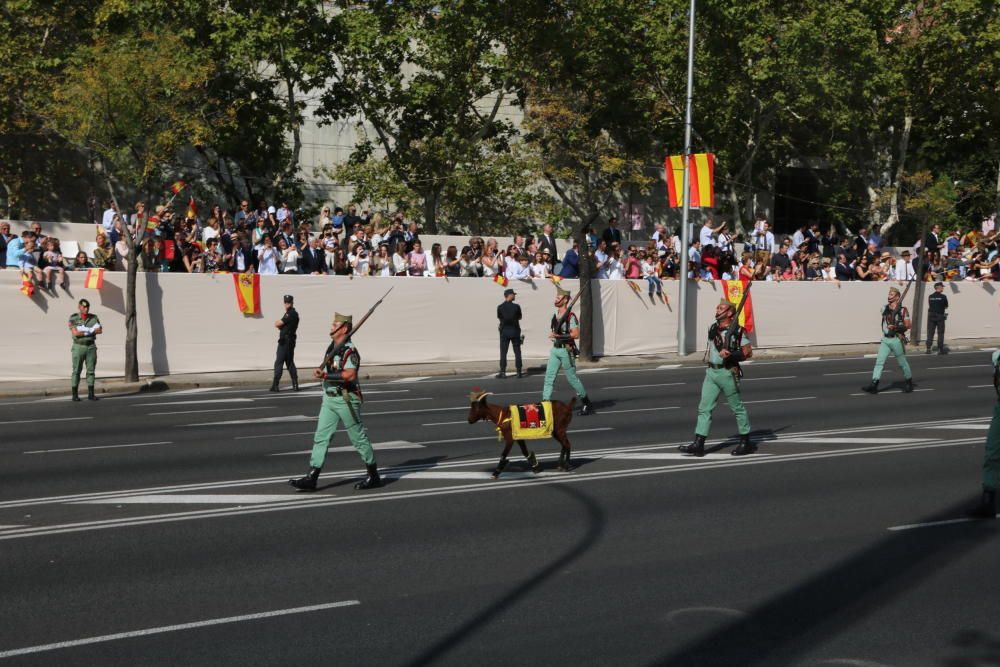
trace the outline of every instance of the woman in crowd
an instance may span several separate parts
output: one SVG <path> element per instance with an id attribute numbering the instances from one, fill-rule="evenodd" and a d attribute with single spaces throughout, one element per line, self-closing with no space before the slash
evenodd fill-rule
<path id="1" fill-rule="evenodd" d="M 502 270 L 502 258 L 499 253 L 498 244 L 495 238 L 490 238 L 484 246 L 480 260 L 482 267 L 482 276 L 493 278 L 498 272 Z"/>
<path id="2" fill-rule="evenodd" d="M 129 250 L 128 243 L 123 236 L 120 236 L 113 249 L 115 270 L 122 271 L 126 271 L 128 268 L 128 258 Z"/>
<path id="3" fill-rule="evenodd" d="M 482 237 L 475 236 L 470 238 L 468 246 L 469 244 L 470 251 L 473 257 L 478 259 L 483 256 L 484 244 Z"/>
<path id="4" fill-rule="evenodd" d="M 325 231 L 328 225 L 332 230 L 331 214 L 331 210 L 328 205 L 322 207 L 319 219 L 319 228 Z"/>
<path id="5" fill-rule="evenodd" d="M 294 244 L 288 245 L 284 238 L 279 236 L 278 244 L 278 248 L 281 258 L 282 274 L 299 274 L 299 267 L 300 252 L 298 246 Z"/>
<path id="6" fill-rule="evenodd" d="M 93 264 L 89 259 L 85 251 L 80 250 L 76 255 L 70 268 L 71 271 L 83 271 L 91 268 L 95 268 Z"/>
<path id="7" fill-rule="evenodd" d="M 352 251 L 348 258 L 354 276 L 365 276 L 370 275 L 370 255 L 367 249 L 363 243 L 360 241 L 354 244 Z"/>
<path id="8" fill-rule="evenodd" d="M 456 246 L 450 245 L 446 251 L 446 255 L 443 261 L 443 271 L 445 277 L 460 277 L 461 273 L 461 261 L 458 255 L 458 251 Z"/>
<path id="9" fill-rule="evenodd" d="M 308 231 L 300 229 L 296 234 L 294 245 L 300 256 L 306 249 L 310 247 L 311 235 Z"/>
<path id="10" fill-rule="evenodd" d="M 335 275 L 342 276 L 350 276 L 353 270 L 347 255 L 346 251 L 341 247 L 339 247 L 335 250 L 332 271 Z"/>
<path id="11" fill-rule="evenodd" d="M 544 259 L 542 252 L 535 252 L 533 258 L 533 260 L 530 266 L 530 274 L 532 279 L 546 279 L 550 273 L 548 264 Z"/>
<path id="12" fill-rule="evenodd" d="M 371 266 L 371 275 L 382 277 L 388 277 L 392 275 L 392 259 L 388 252 L 388 244 L 383 242 L 379 244 L 376 254 L 372 257 Z"/>
<path id="13" fill-rule="evenodd" d="M 431 248 L 428 269 L 426 275 L 432 275 L 436 277 L 444 277 L 444 262 L 441 253 L 441 247 L 440 243 L 434 243 Z"/>
<path id="14" fill-rule="evenodd" d="M 413 242 L 413 249 L 407 255 L 407 259 L 408 275 L 412 277 L 421 277 L 427 274 L 428 268 L 428 259 L 427 255 L 423 250 L 422 243 L 418 240 Z"/>
<path id="15" fill-rule="evenodd" d="M 159 249 L 158 244 L 158 240 L 152 237 L 148 237 L 143 240 L 140 248 L 138 270 L 142 272 L 155 272 L 159 270 L 159 258 L 157 255 Z"/>
<path id="16" fill-rule="evenodd" d="M 584 235 L 591 250 L 598 250 L 600 238 L 595 231 L 593 225 L 587 225 L 584 232 Z"/>
<path id="17" fill-rule="evenodd" d="M 278 274 L 278 267 L 280 260 L 280 256 L 278 251 L 274 246 L 270 236 L 264 234 L 258 253 L 258 273 L 265 275 L 274 275 Z"/>
<path id="18" fill-rule="evenodd" d="M 824 281 L 832 281 L 836 280 L 836 271 L 831 258 L 825 256 L 822 260 L 821 279 Z"/>
<path id="19" fill-rule="evenodd" d="M 864 281 L 869 281 L 873 280 L 871 269 L 867 255 L 862 255 L 858 260 L 855 269 L 855 280 Z"/>
<path id="20" fill-rule="evenodd" d="M 392 255 L 391 260 L 392 261 L 391 268 L 392 275 L 399 277 L 408 275 L 409 265 L 408 257 L 406 252 L 405 243 L 400 242 L 396 244 L 395 251 Z"/>
<path id="21" fill-rule="evenodd" d="M 369 240 L 373 249 L 377 248 L 386 238 L 386 235 L 389 230 L 390 226 L 387 222 L 384 222 L 381 212 L 376 212 L 371 219 L 368 229 L 368 234 Z"/>
<path id="22" fill-rule="evenodd" d="M 630 245 L 624 262 L 624 273 L 626 279 L 635 280 L 642 278 L 642 270 L 641 263 L 638 252 L 634 245 Z"/>
<path id="23" fill-rule="evenodd" d="M 193 243 L 186 243 L 182 249 L 182 258 L 184 270 L 190 273 L 202 273 L 204 268 L 201 248 L 199 244 Z"/>
<path id="24" fill-rule="evenodd" d="M 716 245 L 709 245 L 703 249 L 701 257 L 702 269 L 702 279 L 707 280 L 719 280 L 719 275 L 718 254 Z"/>
<path id="25" fill-rule="evenodd" d="M 804 277 L 808 281 L 814 281 L 823 280 L 823 276 L 821 270 L 819 256 L 815 257 L 810 257 L 807 261 Z"/>
<path id="26" fill-rule="evenodd" d="M 257 246 L 261 244 L 263 238 L 269 236 L 269 232 L 267 228 L 267 217 L 257 217 L 256 226 L 253 231 L 251 241 L 253 246 Z"/>
<path id="27" fill-rule="evenodd" d="M 606 276 L 609 279 L 619 280 L 624 278 L 624 263 L 622 250 L 620 244 L 613 242 L 607 255 Z"/>
<path id="28" fill-rule="evenodd" d="M 213 216 L 208 218 L 201 232 L 201 240 L 206 243 L 211 239 L 220 237 L 221 233 L 220 224 L 221 217 L 217 217 Z M 217 205 L 213 210 L 220 208 Z"/>
<path id="29" fill-rule="evenodd" d="M 480 257 L 475 254 L 472 246 L 467 246 L 463 248 L 460 263 L 460 275 L 463 277 L 479 277 L 483 275 L 483 265 Z"/>
<path id="30" fill-rule="evenodd" d="M 108 270 L 114 270 L 114 257 L 113 250 L 109 247 L 108 238 L 104 233 L 98 233 L 96 237 L 97 246 L 94 250 L 93 255 L 93 262 L 96 268 L 102 268 Z"/>
<path id="31" fill-rule="evenodd" d="M 753 255 L 749 252 L 744 252 L 742 255 L 738 271 L 738 279 L 745 281 L 754 280 Z"/>

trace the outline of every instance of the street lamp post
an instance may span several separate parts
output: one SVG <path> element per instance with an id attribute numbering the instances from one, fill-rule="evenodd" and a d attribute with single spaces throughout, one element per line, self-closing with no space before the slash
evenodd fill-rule
<path id="1" fill-rule="evenodd" d="M 688 251 L 690 243 L 689 223 L 690 203 L 690 169 L 689 158 L 691 152 L 693 81 L 693 71 L 695 47 L 695 22 L 696 0 L 690 0 L 689 19 L 689 37 L 686 100 L 685 121 L 685 135 L 683 161 L 683 200 L 681 234 L 682 244 L 680 263 L 679 309 L 677 342 L 679 355 L 687 355 L 687 342 L 686 338 L 687 318 L 689 258 Z"/>

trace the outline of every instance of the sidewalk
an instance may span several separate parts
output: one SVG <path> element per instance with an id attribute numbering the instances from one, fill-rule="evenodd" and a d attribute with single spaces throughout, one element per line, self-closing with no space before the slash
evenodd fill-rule
<path id="1" fill-rule="evenodd" d="M 213 387 L 269 387 L 273 376 L 273 370 L 262 370 L 141 377 L 139 382 L 126 382 L 119 378 L 97 379 L 96 393 L 133 393 Z M 471 362 L 372 366 L 362 366 L 361 379 L 370 381 L 422 377 L 467 376 L 482 376 L 497 373 L 497 362 Z M 877 343 L 819 348 L 798 347 L 754 350 L 753 361 L 795 360 L 807 357 L 831 358 L 858 357 L 877 352 Z M 653 369 L 661 365 L 676 364 L 697 365 L 701 363 L 703 350 L 687 355 L 672 354 L 601 358 L 593 362 L 578 360 L 578 368 Z M 68 373 L 66 379 L 50 379 L 35 381 L 0 381 L 0 398 L 61 396 L 70 394 Z M 1000 348 L 1000 339 L 968 339 L 948 346 L 951 352 L 967 352 L 985 348 Z M 525 370 L 532 374 L 544 373 L 545 359 L 525 358 Z M 300 381 L 304 384 L 313 382 L 312 369 L 300 365 Z M 910 356 L 923 356 L 923 344 L 909 345 Z M 287 372 L 283 375 L 282 387 L 287 388 L 290 382 Z M 984 352 L 983 359 L 984 367 L 989 364 L 989 355 Z M 507 369 L 512 372 L 513 361 L 511 357 Z"/>

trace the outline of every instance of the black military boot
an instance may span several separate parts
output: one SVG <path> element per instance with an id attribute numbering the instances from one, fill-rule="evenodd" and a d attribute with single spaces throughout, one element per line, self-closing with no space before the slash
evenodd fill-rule
<path id="1" fill-rule="evenodd" d="M 996 495 L 996 490 L 984 490 L 979 505 L 968 512 L 966 515 L 972 518 L 989 519 L 995 519 L 997 514 Z"/>
<path id="2" fill-rule="evenodd" d="M 521 369 L 518 369 L 516 373 L 516 377 L 518 378 L 522 378 L 526 376 L 525 375 Z"/>
<path id="3" fill-rule="evenodd" d="M 288 484 L 301 491 L 314 491 L 317 487 L 317 481 L 321 471 L 321 468 L 310 467 L 308 473 L 303 477 L 296 479 L 289 479 Z"/>
<path id="4" fill-rule="evenodd" d="M 683 453 L 691 454 L 697 457 L 701 457 L 705 455 L 705 445 L 706 437 L 696 434 L 692 443 L 688 445 L 682 445 L 678 447 L 678 450 Z"/>
<path id="5" fill-rule="evenodd" d="M 299 387 L 297 379 L 293 379 L 292 382 L 292 390 L 296 392 L 300 391 L 299 390 Z"/>
<path id="6" fill-rule="evenodd" d="M 738 446 L 730 454 L 734 456 L 741 456 L 751 454 L 757 451 L 757 445 L 751 441 L 749 434 L 740 435 L 740 441 Z"/>
<path id="7" fill-rule="evenodd" d="M 93 386 L 88 386 L 88 394 L 87 396 L 88 400 L 93 401 L 97 401 L 98 399 L 95 394 L 95 390 Z"/>
<path id="8" fill-rule="evenodd" d="M 931 346 L 927 346 L 926 349 L 925 353 L 926 355 L 930 355 L 932 352 Z"/>
<path id="9" fill-rule="evenodd" d="M 362 481 L 355 484 L 355 489 L 362 490 L 381 487 L 382 483 L 380 477 L 377 467 L 377 464 L 373 462 L 372 464 L 366 466 L 367 470 L 367 477 Z"/>
<path id="10" fill-rule="evenodd" d="M 873 394 L 878 394 L 878 388 L 879 380 L 872 380 L 870 384 L 864 387 L 862 387 L 862 391 Z"/>
<path id="11" fill-rule="evenodd" d="M 506 374 L 504 370 L 502 370 L 494 376 L 498 379 L 504 379 L 506 378 Z"/>
<path id="12" fill-rule="evenodd" d="M 590 400 L 587 396 L 581 398 L 582 405 L 579 411 L 579 415 L 584 416 L 590 415 L 594 414 L 594 409 Z"/>
<path id="13" fill-rule="evenodd" d="M 72 401 L 76 402 L 80 402 L 81 400 L 79 396 L 79 394 L 78 387 L 74 386 L 72 388 L 71 386 L 72 394 Z"/>
<path id="14" fill-rule="evenodd" d="M 913 392 L 914 388 L 914 384 L 913 383 L 912 378 L 906 378 L 903 391 L 905 393 L 909 393 Z"/>
<path id="15" fill-rule="evenodd" d="M 276 382 L 272 382 L 272 384 L 269 388 L 268 392 L 279 392 L 279 387 L 277 382 L 275 381 Z"/>

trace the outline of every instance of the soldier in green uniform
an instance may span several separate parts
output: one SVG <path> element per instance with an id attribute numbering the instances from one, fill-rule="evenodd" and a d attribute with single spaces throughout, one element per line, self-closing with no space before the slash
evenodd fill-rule
<path id="1" fill-rule="evenodd" d="M 981 500 L 978 506 L 971 510 L 968 515 L 974 518 L 995 519 L 997 512 L 997 490 L 1000 485 L 1000 349 L 992 353 L 992 363 L 994 371 L 994 387 L 997 394 L 997 401 L 995 405 L 985 444 L 985 454 L 983 464 L 983 479 Z"/>
<path id="2" fill-rule="evenodd" d="M 575 342 L 579 337 L 579 323 L 575 314 L 567 308 L 570 298 L 570 292 L 557 287 L 557 294 L 554 304 L 557 309 L 551 320 L 551 331 L 548 337 L 554 341 L 547 364 L 542 397 L 543 401 L 551 400 L 554 383 L 560 368 L 564 369 L 567 380 L 576 393 L 582 404 L 579 415 L 589 415 L 593 413 L 593 407 L 587 395 L 586 390 L 575 371 Z"/>
<path id="3" fill-rule="evenodd" d="M 888 303 L 882 310 L 882 328 L 883 336 L 881 340 L 877 357 L 870 384 L 861 389 L 872 394 L 878 394 L 878 386 L 885 362 L 890 352 L 895 356 L 903 372 L 905 383 L 903 391 L 908 393 L 913 391 L 912 373 L 905 354 L 906 332 L 911 327 L 911 323 L 908 311 L 901 303 L 900 291 L 895 287 L 890 287 L 888 297 Z"/>
<path id="4" fill-rule="evenodd" d="M 358 372 L 360 365 L 360 354 L 349 338 L 352 332 L 352 316 L 336 313 L 330 332 L 332 342 L 328 348 L 322 365 L 314 371 L 314 376 L 322 381 L 324 395 L 316 429 L 308 474 L 301 478 L 289 480 L 289 484 L 299 490 L 312 491 L 316 489 L 318 478 L 324 464 L 330 442 L 339 423 L 343 422 L 351 442 L 367 466 L 367 478 L 355 485 L 355 489 L 367 489 L 382 486 L 372 446 L 366 429 L 361 419 L 361 410 L 363 399 L 358 379 Z"/>
<path id="5" fill-rule="evenodd" d="M 712 413 L 718 402 L 720 394 L 724 395 L 736 418 L 740 441 L 738 447 L 730 453 L 735 456 L 751 454 L 757 450 L 756 444 L 752 443 L 749 436 L 751 428 L 748 415 L 740 394 L 739 379 L 742 374 L 739 363 L 752 357 L 751 342 L 744 329 L 738 325 L 731 328 L 737 309 L 730 301 L 722 300 L 716 307 L 715 322 L 710 328 L 706 362 L 708 366 L 703 383 L 694 440 L 691 444 L 679 446 L 679 451 L 700 457 L 705 455 L 705 442 L 711 427 Z"/>
<path id="6" fill-rule="evenodd" d="M 79 403 L 78 386 L 82 367 L 86 362 L 86 379 L 88 387 L 88 399 L 94 401 L 98 400 L 95 394 L 95 371 L 97 359 L 96 336 L 103 332 L 101 323 L 97 316 L 89 312 L 90 304 L 87 299 L 80 299 L 78 306 L 78 313 L 70 316 L 68 323 L 73 339 L 71 350 L 72 368 L 71 380 L 72 400 Z"/>

